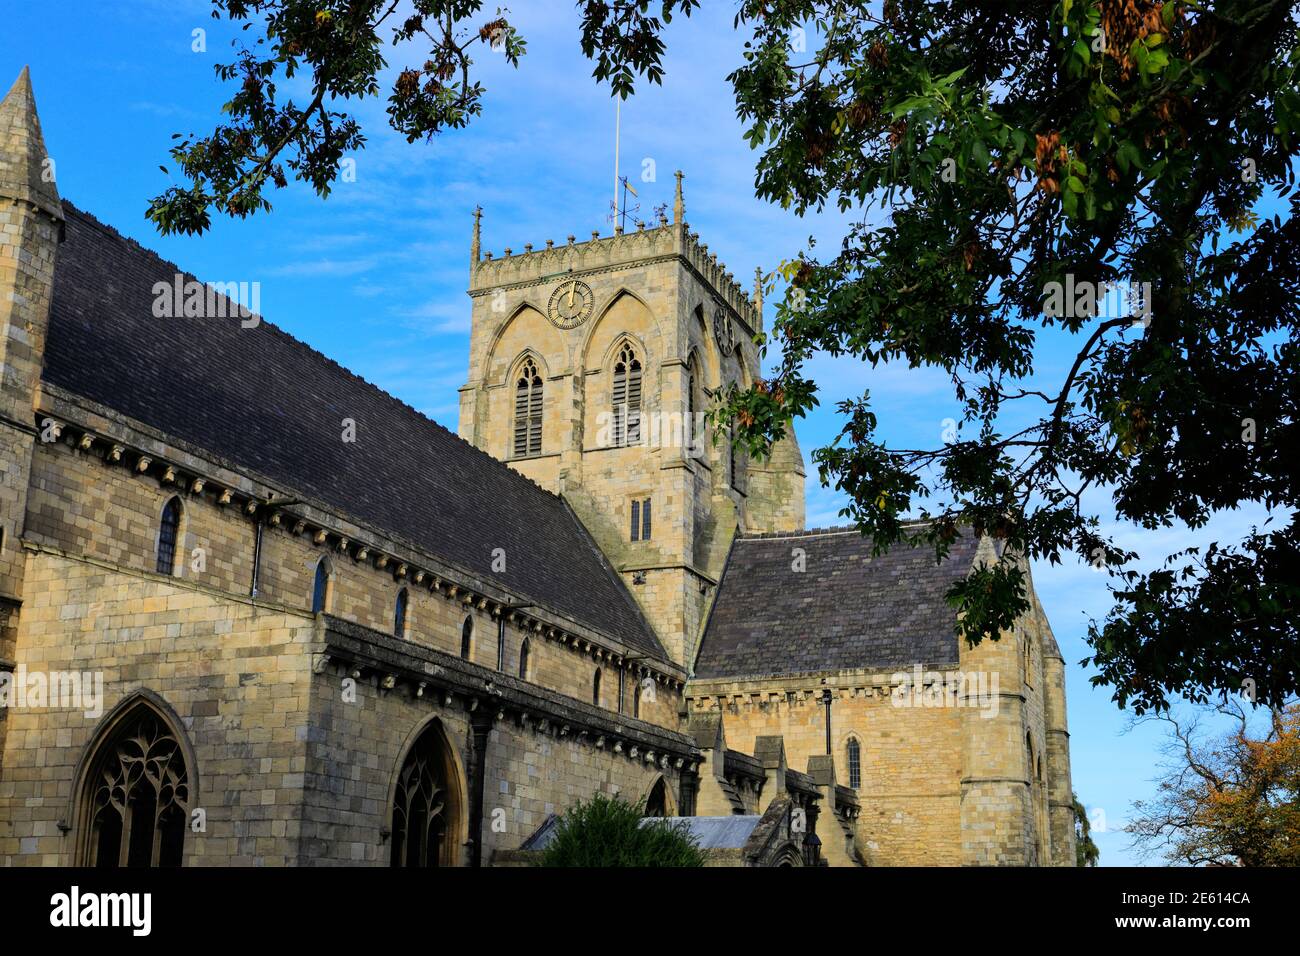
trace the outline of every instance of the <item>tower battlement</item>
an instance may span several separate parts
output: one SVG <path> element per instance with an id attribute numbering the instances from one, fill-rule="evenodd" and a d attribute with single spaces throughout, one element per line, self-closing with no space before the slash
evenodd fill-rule
<path id="1" fill-rule="evenodd" d="M 662 217 L 657 226 L 629 231 L 618 229 L 610 236 L 592 232 L 590 239 L 579 241 L 575 235 L 569 235 L 562 244 L 549 239 L 541 249 L 525 243 L 522 254 L 507 246 L 498 258 L 490 251 L 480 254 L 479 210 L 475 212 L 474 238 L 471 247 L 470 296 L 489 294 L 494 290 L 542 284 L 570 274 L 576 276 L 627 267 L 642 267 L 655 260 L 679 259 L 710 289 L 716 302 L 725 304 L 751 335 L 762 330 L 761 298 L 757 290 L 747 294 L 735 277 L 689 226 L 681 199 L 681 179 L 678 173 L 677 211 L 672 222 Z"/>

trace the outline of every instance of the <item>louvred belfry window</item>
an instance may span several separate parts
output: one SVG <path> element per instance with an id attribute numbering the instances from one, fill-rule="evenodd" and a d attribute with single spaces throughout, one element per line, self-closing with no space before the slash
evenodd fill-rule
<path id="1" fill-rule="evenodd" d="M 642 367 L 631 346 L 626 343 L 620 348 L 614 368 L 612 399 L 614 428 L 614 444 L 618 446 L 634 445 L 640 443 L 640 418 L 642 394 Z"/>
<path id="2" fill-rule="evenodd" d="M 514 427 L 514 457 L 522 457 L 541 454 L 542 444 L 543 382 L 532 359 L 526 359 L 521 368 L 516 384 Z"/>

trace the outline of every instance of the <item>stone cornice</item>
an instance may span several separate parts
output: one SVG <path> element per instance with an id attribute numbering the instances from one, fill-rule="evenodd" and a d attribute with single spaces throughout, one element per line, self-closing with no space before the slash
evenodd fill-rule
<path id="1" fill-rule="evenodd" d="M 767 703 L 774 696 L 784 699 L 792 695 L 800 702 L 819 702 L 822 690 L 830 689 L 837 699 L 878 696 L 888 697 L 892 688 L 904 682 L 893 679 L 898 674 L 904 674 L 909 684 L 914 673 L 913 666 L 882 672 L 863 670 L 824 671 L 801 674 L 758 676 L 746 678 L 690 678 L 684 693 L 685 699 L 706 702 L 715 698 L 721 702 L 738 701 L 748 703 L 754 698 L 760 698 L 757 703 Z M 945 674 L 962 671 L 959 664 L 937 665 L 921 663 L 923 676 L 932 673 Z"/>
<path id="2" fill-rule="evenodd" d="M 314 669 L 319 673 L 332 666 L 341 665 L 354 677 L 375 676 L 379 689 L 421 697 L 441 693 L 444 706 L 457 701 L 473 712 L 483 709 L 498 721 L 511 720 L 539 731 L 582 740 L 591 746 L 665 768 L 691 772 L 702 758 L 691 737 L 626 715 L 614 713 L 432 648 L 403 641 L 395 637 L 333 616 L 323 615 L 323 638 L 314 651 Z"/>

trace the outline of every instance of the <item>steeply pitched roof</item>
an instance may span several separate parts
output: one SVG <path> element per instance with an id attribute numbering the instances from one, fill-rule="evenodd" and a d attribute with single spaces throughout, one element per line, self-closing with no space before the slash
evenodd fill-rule
<path id="1" fill-rule="evenodd" d="M 696 661 L 694 675 L 697 679 L 746 678 L 850 669 L 887 670 L 920 664 L 954 664 L 959 660 L 954 611 L 943 599 L 950 585 L 970 570 L 979 542 L 972 534 L 964 534 L 953 545 L 945 563 L 937 565 L 931 548 L 901 545 L 873 558 L 871 541 L 852 528 L 742 537 L 735 540 Z M 804 570 L 796 570 L 797 549 L 802 549 Z"/>
<path id="2" fill-rule="evenodd" d="M 239 318 L 154 318 L 153 285 L 172 282 L 179 269 L 65 202 L 66 237 L 58 253 L 43 378 L 335 509 L 359 523 L 406 541 L 452 564 L 664 661 L 668 657 L 624 585 L 564 501 L 267 322 L 243 329 Z M 341 441 L 345 417 L 356 421 L 356 443 Z M 505 573 L 492 571 L 493 549 L 505 549 Z"/>

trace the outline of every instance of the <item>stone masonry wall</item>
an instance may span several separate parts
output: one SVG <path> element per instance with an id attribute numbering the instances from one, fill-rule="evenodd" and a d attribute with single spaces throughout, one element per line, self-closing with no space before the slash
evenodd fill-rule
<path id="1" fill-rule="evenodd" d="M 344 701 L 338 673 L 316 674 L 313 690 L 307 802 L 304 825 L 303 862 L 388 865 L 391 846 L 380 831 L 391 826 L 389 796 L 404 753 L 431 716 L 437 718 L 454 750 L 460 774 L 455 797 L 467 820 L 470 732 L 468 714 L 458 699 L 447 706 L 437 693 L 417 698 L 406 692 L 383 692 L 371 679 L 359 681 L 355 702 Z M 495 722 L 488 736 L 483 802 L 484 839 L 483 862 L 489 864 L 494 851 L 516 850 L 550 815 L 598 792 L 641 801 L 662 774 L 671 800 L 677 800 L 679 780 L 675 769 L 659 770 L 629 756 L 594 747 L 590 738 L 559 737 L 554 727 L 543 732 L 508 718 Z M 458 837 L 461 864 L 468 862 L 464 844 L 469 831 L 463 826 Z"/>
<path id="2" fill-rule="evenodd" d="M 857 672 L 831 673 L 796 678 L 744 681 L 691 681 L 686 688 L 690 711 L 721 709 L 728 747 L 750 753 L 756 736 L 783 735 L 787 762 L 792 769 L 807 771 L 809 756 L 826 753 L 825 708 L 819 697 L 824 686 L 832 689 L 832 749 L 837 783 L 848 786 L 847 742 L 855 736 L 861 747 L 861 815 L 858 821 L 859 848 L 869 865 L 956 865 L 961 863 L 960 819 L 961 735 L 960 711 L 951 707 L 896 707 L 889 693 L 891 675 Z"/>
<path id="3" fill-rule="evenodd" d="M 28 589 L 19 631 L 17 666 L 30 672 L 82 671 L 102 674 L 104 713 L 137 688 L 156 691 L 178 715 L 195 753 L 198 785 L 190 806 L 206 811 L 206 832 L 185 834 L 185 865 L 282 865 L 292 863 L 299 827 L 306 755 L 309 658 L 306 652 L 314 630 L 313 620 L 291 610 L 232 598 L 191 583 L 36 549 L 27 554 Z M 61 833 L 59 822 L 70 823 L 75 769 L 102 718 L 75 708 L 15 708 L 10 711 L 4 775 L 0 780 L 0 865 L 72 865 L 80 833 Z"/>
<path id="4" fill-rule="evenodd" d="M 236 508 L 217 506 L 214 492 L 193 495 L 122 466 L 109 466 L 98 454 L 77 452 L 67 441 L 38 444 L 26 530 L 34 541 L 152 574 L 156 566 L 159 518 L 166 500 L 179 493 L 184 506 L 175 572 L 177 579 L 247 597 L 252 575 L 253 523 Z M 471 608 L 421 587 L 396 581 L 392 574 L 313 544 L 311 538 L 282 526 L 265 530 L 259 577 L 259 598 L 310 613 L 316 565 L 323 557 L 329 559 L 332 573 L 326 611 L 376 630 L 393 632 L 397 591 L 408 588 L 406 638 L 459 656 L 463 624 L 468 617 L 472 623 L 471 660 L 488 667 L 497 667 L 497 621 L 488 611 Z M 517 675 L 522 641 L 529 639 L 529 680 L 590 703 L 595 670 L 602 666 L 602 705 L 617 711 L 617 666 L 598 661 L 572 644 L 561 644 L 507 623 L 504 671 Z M 679 693 L 665 684 L 655 683 L 655 695 L 643 695 L 641 718 L 665 726 L 676 726 Z M 629 671 L 625 684 L 624 708 L 630 713 L 632 688 L 640 678 Z M 195 564 L 201 551 L 202 571 Z"/>

